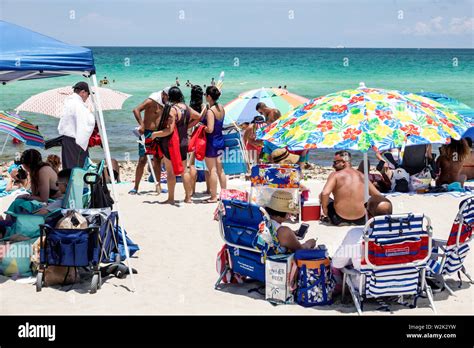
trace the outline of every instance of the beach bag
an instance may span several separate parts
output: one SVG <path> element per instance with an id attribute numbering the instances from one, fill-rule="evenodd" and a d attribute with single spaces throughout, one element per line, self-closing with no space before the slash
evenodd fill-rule
<path id="1" fill-rule="evenodd" d="M 408 173 L 402 168 L 398 168 L 394 170 L 393 169 L 393 174 L 391 180 L 392 187 L 391 188 L 393 192 L 400 192 L 405 193 L 409 192 L 409 187 L 410 177 Z"/>
<path id="2" fill-rule="evenodd" d="M 202 161 L 205 157 L 205 153 L 206 149 L 207 141 L 205 130 L 206 126 L 202 125 L 201 125 L 195 129 L 189 141 L 188 148 L 188 152 L 194 152 L 195 154 L 196 159 Z"/>
<path id="3" fill-rule="evenodd" d="M 219 198 L 222 203 L 222 199 L 228 200 L 232 200 L 230 199 L 246 202 L 248 201 L 248 192 L 235 189 L 221 189 L 221 190 Z M 214 220 L 217 221 L 219 220 L 219 211 L 223 211 L 224 207 L 220 202 L 218 206 L 214 212 Z"/>
<path id="4" fill-rule="evenodd" d="M 88 227 L 88 223 L 86 218 L 77 212 L 75 211 L 69 211 L 64 217 L 59 220 L 56 226 L 57 229 L 85 229 Z"/>
<path id="5" fill-rule="evenodd" d="M 102 146 L 102 142 L 98 128 L 97 124 L 96 124 L 92 133 L 89 139 L 88 143 L 88 147 Z"/>
<path id="6" fill-rule="evenodd" d="M 223 246 L 217 255 L 216 264 L 216 269 L 219 275 L 223 275 L 222 276 L 221 282 L 226 283 L 236 283 L 240 284 L 243 283 L 246 277 L 245 277 L 233 272 L 230 267 L 230 261 L 229 263 L 230 257 L 226 245 Z M 227 265 L 227 270 L 224 275 L 222 273 Z"/>
<path id="7" fill-rule="evenodd" d="M 306 250 L 297 250 L 295 254 L 295 258 L 298 269 L 298 277 L 296 295 L 296 302 L 300 305 L 305 307 L 329 305 L 333 303 L 333 294 L 336 284 L 334 277 L 333 277 L 330 265 L 330 260 L 327 255 L 327 251 L 324 246 L 320 246 L 316 249 Z"/>
<path id="8" fill-rule="evenodd" d="M 269 256 L 268 257 L 265 262 L 265 299 L 270 302 L 276 304 L 288 304 L 294 302 L 294 291 L 296 287 L 296 272 L 297 268 L 292 254 L 282 254 Z"/>
<path id="9" fill-rule="evenodd" d="M 429 168 L 427 167 L 420 172 L 420 173 L 410 176 L 410 190 L 412 191 L 416 191 L 422 189 L 427 189 L 430 187 L 432 179 L 431 173 Z"/>
<path id="10" fill-rule="evenodd" d="M 64 285 L 73 284 L 80 280 L 79 272 L 77 271 L 76 267 L 58 266 L 48 266 L 44 271 L 44 286 L 60 285 Z"/>
<path id="11" fill-rule="evenodd" d="M 120 256 L 120 260 L 123 261 L 127 258 L 121 230 L 120 226 L 116 226 L 116 235 L 118 248 L 118 252 Z M 126 239 L 130 258 L 131 257 L 139 250 L 140 250 L 139 246 L 131 240 L 128 236 L 126 231 L 125 230 L 125 235 Z M 116 260 L 117 253 L 112 251 L 109 258 L 108 262 L 115 262 Z"/>
<path id="12" fill-rule="evenodd" d="M 36 241 L 36 237 L 28 240 L 12 243 L 0 244 L 0 274 L 16 279 L 16 278 L 32 276 L 31 262 L 32 248 L 33 243 Z"/>

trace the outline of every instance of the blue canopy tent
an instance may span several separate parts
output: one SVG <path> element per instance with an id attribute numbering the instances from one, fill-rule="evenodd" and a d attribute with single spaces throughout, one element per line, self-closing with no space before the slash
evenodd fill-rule
<path id="1" fill-rule="evenodd" d="M 89 78 L 92 86 L 98 87 L 92 51 L 87 48 L 70 45 L 55 39 L 4 21 L 0 21 L 0 82 L 4 85 L 16 81 L 62 76 L 74 74 Z M 113 170 L 107 134 L 99 94 L 90 93 L 94 107 L 94 112 L 102 140 L 103 147 L 108 169 L 112 182 L 112 192 L 115 203 L 115 207 L 119 212 L 118 197 L 116 190 L 116 179 Z M 133 286 L 135 288 L 126 238 L 122 219 L 119 219 L 126 253 L 128 266 Z"/>

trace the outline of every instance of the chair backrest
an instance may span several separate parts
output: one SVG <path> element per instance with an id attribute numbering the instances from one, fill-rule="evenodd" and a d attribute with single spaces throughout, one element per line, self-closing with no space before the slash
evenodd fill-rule
<path id="1" fill-rule="evenodd" d="M 415 174 L 420 172 L 426 167 L 427 163 L 426 153 L 427 145 L 423 144 L 418 145 L 414 145 L 406 146 L 403 151 L 403 154 L 401 166 L 403 168 L 411 175 Z"/>
<path id="2" fill-rule="evenodd" d="M 84 180 L 84 175 L 88 172 L 82 168 L 77 168 L 72 169 L 71 175 L 69 179 L 65 195 L 63 201 L 62 208 L 69 209 L 84 209 L 84 204 L 83 199 L 85 183 Z"/>
<path id="3" fill-rule="evenodd" d="M 442 269 L 439 270 L 439 273 L 450 274 L 457 272 L 463 265 L 465 259 L 470 249 L 469 243 L 472 239 L 472 229 L 474 225 L 474 198 L 470 197 L 462 201 L 457 215 L 451 229 L 449 237 L 446 244 L 444 252 L 446 257 L 441 264 Z M 435 267 L 435 261 L 431 266 Z"/>
<path id="4" fill-rule="evenodd" d="M 375 298 L 386 296 L 414 295 L 419 293 L 420 277 L 424 276 L 424 270 L 431 254 L 432 235 L 430 219 L 422 214 L 383 215 L 370 219 L 367 223 L 364 230 L 364 239 L 362 245 L 362 254 L 361 271 L 364 275 L 365 283 L 360 286 L 360 292 L 366 296 Z"/>
<path id="5" fill-rule="evenodd" d="M 270 218 L 264 209 L 252 203 L 234 200 L 229 200 L 223 199 L 222 202 L 223 208 L 220 214 L 220 220 L 222 231 L 222 235 L 226 243 L 232 246 L 238 247 L 242 246 L 248 249 L 254 249 L 258 248 L 263 249 L 266 247 L 263 240 L 258 238 L 259 232 L 262 232 L 263 228 L 270 224 Z"/>
<path id="6" fill-rule="evenodd" d="M 390 215 L 378 216 L 369 220 L 364 229 L 364 239 L 362 245 L 363 251 L 362 268 L 367 269 L 375 269 L 379 270 L 406 267 L 416 267 L 425 265 L 429 258 L 431 253 L 432 235 L 430 219 L 422 214 L 410 214 Z"/>
<path id="7" fill-rule="evenodd" d="M 299 165 L 285 164 L 259 164 L 252 167 L 251 172 L 251 189 L 249 197 L 249 201 L 257 204 L 263 206 L 269 203 L 271 196 L 275 190 L 288 190 L 294 195 L 294 199 L 299 208 L 301 207 L 299 190 L 302 177 L 301 169 Z"/>
<path id="8" fill-rule="evenodd" d="M 227 175 L 233 175 L 247 173 L 249 168 L 248 163 L 242 142 L 241 137 L 239 132 L 232 132 L 223 135 L 225 148 L 224 150 L 223 165 L 224 173 Z"/>

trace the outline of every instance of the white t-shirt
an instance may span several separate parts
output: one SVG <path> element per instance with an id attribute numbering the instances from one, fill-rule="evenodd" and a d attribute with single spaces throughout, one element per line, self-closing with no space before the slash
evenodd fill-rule
<path id="1" fill-rule="evenodd" d="M 355 270 L 360 270 L 361 266 L 361 252 L 363 236 L 364 227 L 355 227 L 348 231 L 344 239 L 339 247 L 336 251 L 332 258 L 332 266 L 339 269 L 343 268 L 347 266 L 352 265 Z"/>
<path id="2" fill-rule="evenodd" d="M 64 109 L 59 122 L 58 129 L 59 134 L 70 137 L 75 139 L 77 145 L 79 145 L 84 151 L 87 150 L 89 139 L 95 127 L 95 119 L 93 114 L 91 113 L 82 99 L 77 93 L 74 93 L 65 99 L 64 105 Z"/>

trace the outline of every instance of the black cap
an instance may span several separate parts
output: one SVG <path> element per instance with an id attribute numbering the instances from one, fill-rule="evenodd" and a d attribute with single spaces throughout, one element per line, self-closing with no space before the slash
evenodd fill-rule
<path id="1" fill-rule="evenodd" d="M 81 81 L 81 82 L 76 83 L 73 87 L 73 89 L 77 89 L 86 91 L 86 92 L 90 93 L 89 86 L 86 82 Z"/>
<path id="2" fill-rule="evenodd" d="M 255 116 L 251 123 L 263 123 L 265 122 L 265 118 L 263 117 L 264 116 L 259 115 Z"/>

